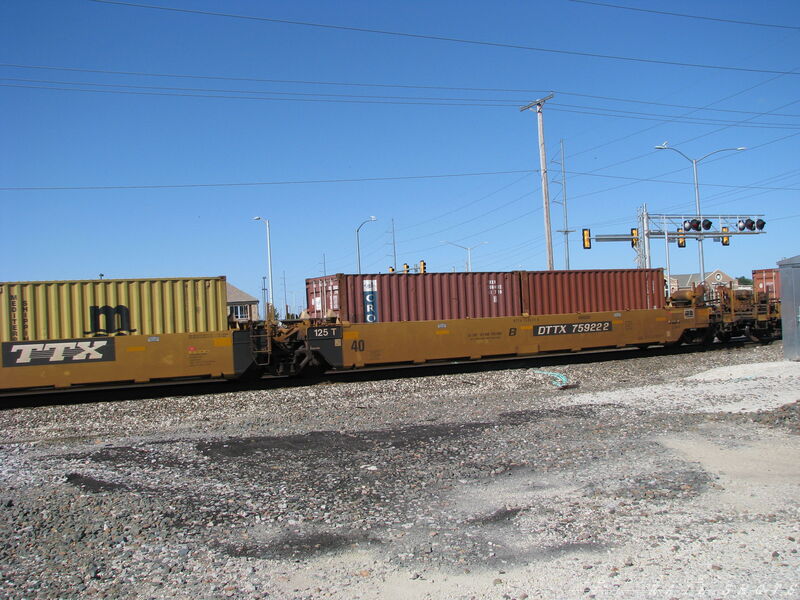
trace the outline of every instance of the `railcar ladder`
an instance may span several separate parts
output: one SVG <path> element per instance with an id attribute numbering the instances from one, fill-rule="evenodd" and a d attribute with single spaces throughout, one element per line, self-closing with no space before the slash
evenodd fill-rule
<path id="1" fill-rule="evenodd" d="M 250 331 L 250 348 L 253 359 L 256 364 L 262 366 L 269 365 L 272 353 L 272 333 L 268 329 L 269 325 L 265 324 L 264 326 L 259 328 L 253 327 Z"/>

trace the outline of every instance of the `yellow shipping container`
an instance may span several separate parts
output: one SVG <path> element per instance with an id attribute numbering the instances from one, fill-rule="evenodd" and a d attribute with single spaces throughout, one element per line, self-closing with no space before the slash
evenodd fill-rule
<path id="1" fill-rule="evenodd" d="M 24 282 L 0 282 L 0 342 L 51 340 L 130 335 L 153 335 L 223 331 L 228 329 L 227 314 L 226 280 L 224 276 L 217 277 Z"/>

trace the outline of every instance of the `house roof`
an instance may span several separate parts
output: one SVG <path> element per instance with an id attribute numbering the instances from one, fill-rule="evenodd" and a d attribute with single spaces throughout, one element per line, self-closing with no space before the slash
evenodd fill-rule
<path id="1" fill-rule="evenodd" d="M 689 288 L 702 282 L 701 278 L 699 273 L 692 273 L 690 274 L 671 274 L 671 279 L 676 281 L 679 288 Z M 706 280 L 715 273 L 719 273 L 728 280 L 735 280 L 735 278 L 718 269 L 706 273 Z"/>
<path id="2" fill-rule="evenodd" d="M 788 266 L 800 264 L 800 255 L 789 258 L 786 258 L 778 262 L 778 266 Z"/>
<path id="3" fill-rule="evenodd" d="M 228 282 L 227 283 L 227 304 L 258 304 L 258 299 L 237 288 Z"/>
<path id="4" fill-rule="evenodd" d="M 697 273 L 693 273 L 691 274 L 672 274 L 670 279 L 674 279 L 677 283 L 678 287 L 690 287 L 694 284 L 700 284 L 700 275 Z"/>

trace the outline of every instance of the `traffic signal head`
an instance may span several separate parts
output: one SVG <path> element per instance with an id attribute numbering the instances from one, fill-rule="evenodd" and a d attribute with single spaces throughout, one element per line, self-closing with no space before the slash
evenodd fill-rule
<path id="1" fill-rule="evenodd" d="M 631 247 L 635 248 L 638 246 L 639 240 L 639 232 L 638 228 L 632 228 L 630 229 L 631 235 Z"/>
<path id="2" fill-rule="evenodd" d="M 591 249 L 591 234 L 590 229 L 582 229 L 583 247 L 585 249 Z"/>
<path id="3" fill-rule="evenodd" d="M 683 230 L 688 232 L 689 231 L 700 231 L 701 227 L 701 221 L 698 219 L 692 219 L 690 220 L 688 219 L 683 222 Z"/>
<path id="4" fill-rule="evenodd" d="M 746 218 L 738 220 L 737 227 L 740 231 L 750 230 L 748 231 L 754 231 L 756 227 L 756 222 L 749 218 Z"/>
<path id="5" fill-rule="evenodd" d="M 708 219 L 704 219 L 701 224 L 703 230 L 707 230 L 711 229 L 712 225 L 712 221 Z"/>
<path id="6" fill-rule="evenodd" d="M 756 220 L 755 225 L 756 229 L 760 231 L 762 231 L 767 223 L 764 220 L 760 218 Z"/>
<path id="7" fill-rule="evenodd" d="M 723 246 L 728 246 L 730 243 L 730 238 L 729 236 L 723 235 L 721 238 L 721 242 Z M 729 231 L 728 227 L 723 226 L 720 231 L 724 234 L 728 232 Z"/>
<path id="8" fill-rule="evenodd" d="M 426 273 L 426 263 L 424 260 L 420 260 L 419 263 L 419 272 L 422 273 Z"/>
<path id="9" fill-rule="evenodd" d="M 684 229 L 680 228 L 677 229 L 678 233 L 677 244 L 679 248 L 683 248 L 686 246 L 686 242 L 685 237 L 681 235 L 684 231 Z"/>

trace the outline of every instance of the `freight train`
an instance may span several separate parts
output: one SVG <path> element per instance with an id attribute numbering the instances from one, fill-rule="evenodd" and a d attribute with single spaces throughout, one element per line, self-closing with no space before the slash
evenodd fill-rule
<path id="1" fill-rule="evenodd" d="M 0 392 L 7 394 L 24 391 L 78 388 L 95 385 L 132 385 L 164 381 L 298 375 L 306 372 L 530 356 L 548 353 L 659 345 L 706 344 L 744 334 L 754 341 L 768 342 L 780 335 L 780 304 L 768 295 L 720 287 L 712 294 L 701 286 L 666 297 L 662 269 L 480 273 L 400 273 L 373 275 L 340 275 L 306 280 L 308 307 L 298 318 L 236 324 L 228 319 L 225 277 L 0 283 L 0 340 L 2 344 Z"/>

